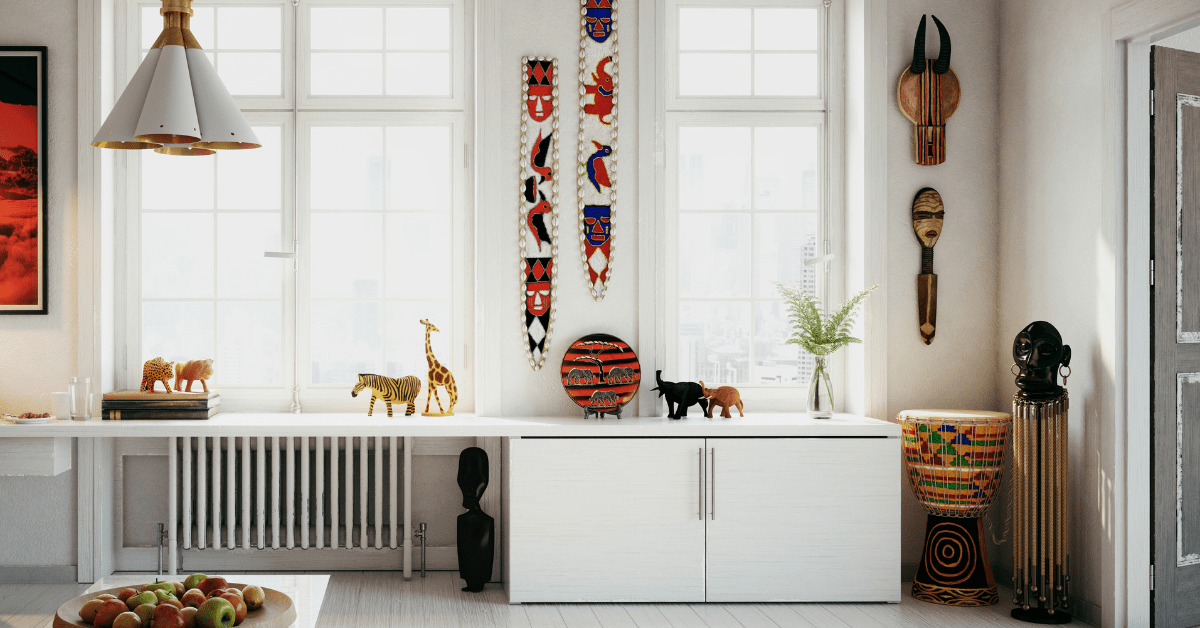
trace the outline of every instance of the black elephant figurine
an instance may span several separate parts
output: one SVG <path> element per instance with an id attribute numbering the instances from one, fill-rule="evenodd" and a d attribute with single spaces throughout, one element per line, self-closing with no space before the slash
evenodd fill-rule
<path id="1" fill-rule="evenodd" d="M 668 416 L 672 419 L 680 419 L 686 416 L 688 407 L 698 404 L 703 414 L 707 412 L 708 402 L 704 397 L 703 389 L 700 384 L 691 382 L 674 382 L 664 381 L 661 376 L 661 370 L 656 370 L 656 377 L 657 386 L 653 390 L 658 391 L 660 397 L 664 397 L 668 406 Z"/>

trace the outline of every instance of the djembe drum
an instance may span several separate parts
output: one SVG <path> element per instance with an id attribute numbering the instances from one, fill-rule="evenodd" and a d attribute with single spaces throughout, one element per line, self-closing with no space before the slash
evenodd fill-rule
<path id="1" fill-rule="evenodd" d="M 913 597 L 928 602 L 959 606 L 985 606 L 999 603 L 998 591 L 983 541 L 981 517 L 997 496 L 1003 470 L 1005 441 L 1011 418 L 1007 413 L 963 410 L 909 410 L 898 414 L 903 430 L 903 447 L 912 491 L 928 513 L 927 530 L 921 559 L 913 583 Z"/>

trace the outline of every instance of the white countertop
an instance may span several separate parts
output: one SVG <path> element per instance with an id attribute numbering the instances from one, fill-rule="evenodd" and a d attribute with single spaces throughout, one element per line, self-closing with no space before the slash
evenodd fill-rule
<path id="1" fill-rule="evenodd" d="M 297 620 L 288 628 L 315 628 L 330 576 L 326 575 L 267 575 L 245 574 L 220 574 L 231 582 L 254 584 L 279 591 L 289 596 L 293 601 L 297 614 Z M 103 577 L 87 589 L 86 593 L 119 587 L 133 586 L 155 581 L 155 579 L 182 581 L 185 576 L 133 575 L 122 574 Z"/>
<path id="2" fill-rule="evenodd" d="M 803 413 L 752 413 L 742 417 L 708 419 L 698 414 L 679 420 L 662 417 L 639 417 L 587 419 L 580 417 L 481 417 L 465 413 L 450 417 L 398 416 L 352 414 L 221 413 L 208 420 L 161 420 L 81 421 L 59 420 L 37 425 L 20 425 L 0 419 L 0 437 L 148 437 L 193 436 L 329 436 L 334 432 L 339 436 L 489 437 L 898 437 L 902 431 L 898 424 L 849 414 L 837 414 L 832 419 L 816 420 Z"/>

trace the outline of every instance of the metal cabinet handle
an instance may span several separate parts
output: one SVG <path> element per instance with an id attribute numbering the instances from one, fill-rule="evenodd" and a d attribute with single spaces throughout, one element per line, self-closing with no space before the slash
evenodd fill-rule
<path id="1" fill-rule="evenodd" d="M 701 522 L 703 520 L 704 498 L 704 475 L 703 471 L 704 467 L 703 453 L 703 447 L 697 449 L 699 455 L 698 464 L 698 518 Z"/>
<path id="2" fill-rule="evenodd" d="M 715 446 L 711 451 L 711 461 L 710 468 L 712 476 L 711 483 L 712 496 L 711 501 L 711 519 L 715 520 L 715 504 L 716 500 L 715 475 Z"/>

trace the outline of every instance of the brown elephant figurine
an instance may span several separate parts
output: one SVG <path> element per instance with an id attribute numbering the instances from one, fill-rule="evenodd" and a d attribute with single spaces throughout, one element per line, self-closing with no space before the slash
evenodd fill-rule
<path id="1" fill-rule="evenodd" d="M 744 417 L 743 406 L 739 391 L 735 388 L 730 386 L 721 386 L 715 389 L 706 388 L 703 381 L 698 382 L 703 390 L 703 397 L 709 401 L 709 406 L 705 417 L 712 418 L 714 409 L 718 405 L 722 407 L 721 417 L 726 418 L 731 418 L 730 407 L 737 407 L 740 416 Z"/>

